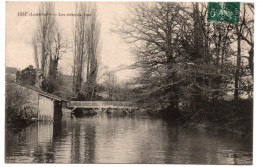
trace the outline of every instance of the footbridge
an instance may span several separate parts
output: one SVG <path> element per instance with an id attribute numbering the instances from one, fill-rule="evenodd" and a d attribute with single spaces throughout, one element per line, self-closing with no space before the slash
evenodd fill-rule
<path id="1" fill-rule="evenodd" d="M 126 101 L 71 101 L 69 102 L 68 102 L 67 106 L 72 109 L 72 113 L 75 109 L 79 108 L 86 109 L 93 109 L 98 113 L 103 112 L 109 109 L 123 109 L 127 112 L 131 112 L 133 110 L 138 108 L 134 102 Z"/>

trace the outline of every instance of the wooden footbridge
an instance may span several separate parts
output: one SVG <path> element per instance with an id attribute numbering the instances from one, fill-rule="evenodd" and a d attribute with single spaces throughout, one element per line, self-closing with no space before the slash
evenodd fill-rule
<path id="1" fill-rule="evenodd" d="M 136 104 L 132 102 L 126 101 L 71 101 L 69 102 L 68 102 L 67 106 L 72 109 L 72 113 L 75 109 L 79 108 L 86 109 L 92 109 L 98 113 L 102 113 L 108 110 L 109 109 L 124 109 L 127 113 L 131 113 L 134 109 L 137 109 Z"/>

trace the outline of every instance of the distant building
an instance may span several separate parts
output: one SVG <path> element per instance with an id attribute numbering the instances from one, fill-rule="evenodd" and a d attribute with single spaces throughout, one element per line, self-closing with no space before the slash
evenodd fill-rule
<path id="1" fill-rule="evenodd" d="M 5 73 L 6 81 L 15 81 L 16 79 L 16 72 L 18 71 L 17 68 L 13 67 L 6 67 L 5 69 Z"/>
<path id="2" fill-rule="evenodd" d="M 5 73 L 12 74 L 16 74 L 17 70 L 18 72 L 17 68 L 13 67 L 6 67 L 5 69 Z"/>
<path id="3" fill-rule="evenodd" d="M 36 115 L 38 120 L 51 120 L 60 119 L 62 116 L 62 103 L 68 101 L 52 94 L 48 93 L 47 93 L 36 88 L 31 86 L 24 86 L 14 83 L 12 83 L 13 88 L 16 89 L 22 93 L 26 93 L 26 103 L 22 106 L 24 107 L 31 108 L 34 113 L 32 115 Z"/>
<path id="4" fill-rule="evenodd" d="M 234 95 L 228 94 L 227 94 L 223 96 L 223 99 L 227 101 L 232 101 L 234 99 Z"/>
<path id="5" fill-rule="evenodd" d="M 104 91 L 102 92 L 98 92 L 97 95 L 105 99 L 108 99 L 109 97 L 109 96 L 108 92 Z"/>

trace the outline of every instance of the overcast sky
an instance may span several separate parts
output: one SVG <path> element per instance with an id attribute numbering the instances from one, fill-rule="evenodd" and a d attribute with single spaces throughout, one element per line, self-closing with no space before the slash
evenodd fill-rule
<path id="1" fill-rule="evenodd" d="M 18 12 L 22 12 L 37 13 L 38 11 L 39 2 L 7 2 L 6 7 L 6 66 L 12 67 L 16 67 L 21 70 L 29 65 L 34 65 L 33 50 L 31 43 L 32 35 L 36 27 L 38 16 L 18 16 Z M 101 24 L 101 30 L 102 50 L 100 55 L 101 65 L 108 66 L 110 70 L 114 70 L 121 66 L 133 64 L 133 58 L 130 54 L 128 46 L 124 43 L 119 35 L 111 32 L 111 28 L 113 28 L 114 19 L 118 17 L 118 16 L 123 17 L 127 16 L 126 3 L 114 2 L 97 2 L 98 13 Z M 72 42 L 72 16 L 57 16 L 56 19 L 60 27 L 67 38 Z M 60 62 L 59 67 L 63 74 L 71 74 L 73 55 L 70 49 L 69 52 L 64 56 Z M 62 13 L 66 14 L 75 12 L 74 6 L 75 2 L 55 2 L 55 14 Z M 128 79 L 135 75 L 131 70 L 125 70 L 116 73 L 120 80 Z"/>

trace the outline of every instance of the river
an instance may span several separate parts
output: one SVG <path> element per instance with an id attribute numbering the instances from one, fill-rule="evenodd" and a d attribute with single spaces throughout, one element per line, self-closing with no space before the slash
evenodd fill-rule
<path id="1" fill-rule="evenodd" d="M 90 117 L 72 118 L 68 115 L 64 115 L 61 121 L 51 122 L 38 122 L 24 128 L 10 127 L 6 128 L 5 155 L 5 159 L 7 163 L 154 163 L 187 164 L 252 164 L 252 143 L 242 139 L 228 135 L 221 135 L 203 130 L 185 128 L 177 133 L 175 125 L 161 119 L 152 118 L 148 116 L 128 115 L 121 116 L 110 114 L 99 115 Z"/>

